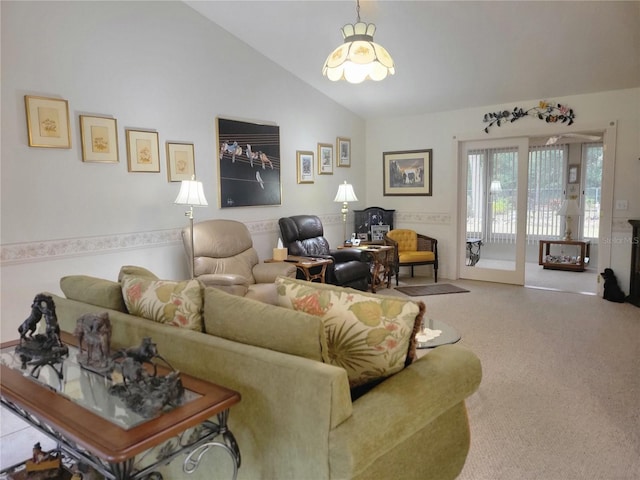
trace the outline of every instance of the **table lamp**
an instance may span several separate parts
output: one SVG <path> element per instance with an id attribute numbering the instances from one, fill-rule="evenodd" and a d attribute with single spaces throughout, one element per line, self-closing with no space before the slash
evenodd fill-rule
<path id="1" fill-rule="evenodd" d="M 348 202 L 353 202 L 358 200 L 353 189 L 353 186 L 344 181 L 344 183 L 339 185 L 338 191 L 334 199 L 334 202 L 341 202 L 343 203 L 341 211 L 343 218 L 344 231 L 343 232 L 343 242 L 347 240 L 347 233 L 346 225 L 348 210 Z"/>
<path id="2" fill-rule="evenodd" d="M 189 209 L 184 214 L 190 219 L 190 258 L 191 278 L 195 278 L 195 260 L 194 243 L 193 220 L 193 207 L 195 206 L 200 207 L 208 205 L 207 201 L 203 192 L 203 187 L 202 182 L 196 181 L 194 176 L 191 180 L 182 180 L 180 190 L 174 202 L 176 205 L 188 205 Z"/>
<path id="3" fill-rule="evenodd" d="M 564 241 L 571 241 L 572 239 L 571 235 L 572 233 L 571 229 L 572 219 L 573 216 L 577 216 L 581 214 L 581 211 L 579 206 L 575 199 L 571 198 L 572 199 L 565 199 L 563 203 L 557 213 L 557 215 L 566 217 L 565 220 L 565 232 Z"/>

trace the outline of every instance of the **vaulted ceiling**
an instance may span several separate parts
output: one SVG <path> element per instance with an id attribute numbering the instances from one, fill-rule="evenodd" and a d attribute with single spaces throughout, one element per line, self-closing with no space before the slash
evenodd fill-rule
<path id="1" fill-rule="evenodd" d="M 402 116 L 513 102 L 525 99 L 553 100 L 554 97 L 636 87 L 640 86 L 640 1 L 439 1 L 361 0 L 361 21 L 377 24 L 375 40 L 386 48 L 395 60 L 397 74 L 382 81 L 352 85 L 345 82 L 332 82 L 322 76 L 321 69 L 328 54 L 342 42 L 341 26 L 356 22 L 356 1 L 185 1 L 188 5 L 305 82 L 362 117 Z"/>

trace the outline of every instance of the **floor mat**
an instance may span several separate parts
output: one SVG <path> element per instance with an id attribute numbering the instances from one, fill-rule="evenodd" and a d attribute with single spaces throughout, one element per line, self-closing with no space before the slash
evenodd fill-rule
<path id="1" fill-rule="evenodd" d="M 434 284 L 432 285 L 420 285 L 404 287 L 395 287 L 395 290 L 410 296 L 422 296 L 444 294 L 469 292 L 469 290 L 449 284 Z"/>

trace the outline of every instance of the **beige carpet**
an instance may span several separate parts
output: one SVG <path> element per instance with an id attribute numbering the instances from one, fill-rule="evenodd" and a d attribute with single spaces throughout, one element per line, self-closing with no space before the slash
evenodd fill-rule
<path id="1" fill-rule="evenodd" d="M 467 402 L 472 436 L 470 453 L 459 480 L 635 480 L 640 478 L 640 308 L 627 304 L 610 303 L 597 296 L 567 293 L 474 281 L 453 281 L 469 291 L 466 295 L 446 295 L 411 298 L 425 300 L 428 315 L 451 324 L 462 334 L 461 344 L 471 349 L 480 357 L 483 367 L 483 380 L 479 389 Z M 405 284 L 429 284 L 430 278 L 408 279 Z M 386 289 L 379 293 L 405 297 L 401 293 Z"/>

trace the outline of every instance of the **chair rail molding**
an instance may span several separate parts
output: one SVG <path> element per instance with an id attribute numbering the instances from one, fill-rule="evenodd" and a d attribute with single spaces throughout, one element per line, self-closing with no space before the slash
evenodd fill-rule
<path id="1" fill-rule="evenodd" d="M 403 224 L 409 224 L 413 223 L 418 224 L 429 224 L 450 225 L 452 222 L 451 214 L 447 213 L 435 213 L 413 212 L 398 212 L 396 209 L 395 220 L 396 224 L 402 223 Z"/>
<path id="2" fill-rule="evenodd" d="M 180 229 L 166 230 L 84 237 L 9 244 L 0 246 L 0 265 L 7 265 L 43 261 L 52 259 L 112 253 L 116 251 L 155 247 L 181 243 Z"/>

